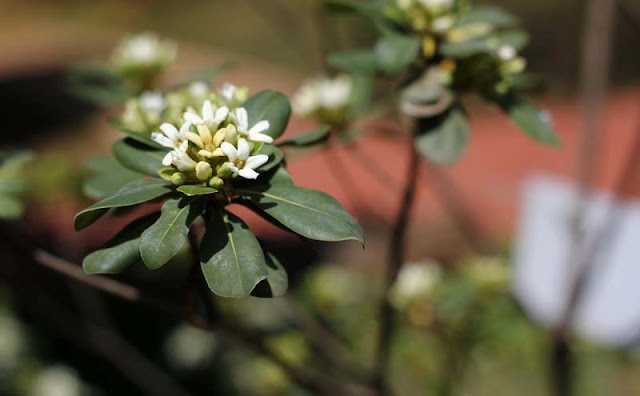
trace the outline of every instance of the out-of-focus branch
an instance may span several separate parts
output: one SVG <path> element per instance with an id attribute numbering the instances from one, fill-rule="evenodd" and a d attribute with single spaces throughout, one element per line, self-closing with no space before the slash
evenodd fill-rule
<path id="1" fill-rule="evenodd" d="M 379 311 L 380 325 L 372 384 L 381 396 L 392 394 L 389 388 L 388 379 L 390 353 L 394 330 L 395 312 L 389 300 L 389 293 L 406 258 L 406 243 L 409 221 L 416 193 L 420 166 L 420 157 L 415 148 L 413 139 L 416 132 L 415 130 L 407 143 L 409 150 L 409 159 L 406 183 L 403 190 L 401 203 L 393 226 L 389 245 L 388 262 L 386 270 L 385 285 L 381 299 Z M 417 130 L 417 125 L 412 127 Z"/>
<path id="2" fill-rule="evenodd" d="M 592 258 L 585 255 L 588 249 L 587 242 L 583 231 L 588 199 L 593 187 L 596 165 L 596 156 L 602 119 L 602 110 L 607 88 L 615 12 L 615 0 L 589 0 L 585 11 L 581 66 L 583 118 L 583 129 L 577 168 L 578 195 L 571 218 L 572 241 L 568 264 L 576 274 L 570 286 L 567 303 L 557 327 L 554 332 L 550 370 L 556 396 L 572 395 L 573 360 L 567 334 L 591 270 L 593 262 Z"/>

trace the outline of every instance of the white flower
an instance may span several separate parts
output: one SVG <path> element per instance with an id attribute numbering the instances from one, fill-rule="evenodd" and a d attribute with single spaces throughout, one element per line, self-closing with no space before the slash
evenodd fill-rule
<path id="1" fill-rule="evenodd" d="M 352 79 L 347 75 L 343 74 L 331 79 L 326 79 L 322 81 L 319 93 L 319 101 L 322 106 L 329 109 L 335 109 L 340 108 L 346 105 L 351 95 L 352 87 Z"/>
<path id="2" fill-rule="evenodd" d="M 245 139 L 241 138 L 238 141 L 238 148 L 227 142 L 223 142 L 220 147 L 224 153 L 228 158 L 230 162 L 230 168 L 233 172 L 235 174 L 247 179 L 256 179 L 259 174 L 254 170 L 267 162 L 269 158 L 268 155 L 262 154 L 253 156 L 249 156 L 250 152 L 250 148 L 248 143 Z"/>
<path id="3" fill-rule="evenodd" d="M 73 370 L 65 366 L 57 365 L 45 369 L 37 375 L 30 390 L 30 396 L 81 396 L 84 392 L 84 385 Z"/>
<path id="4" fill-rule="evenodd" d="M 188 89 L 190 96 L 197 99 L 206 97 L 209 92 L 209 87 L 207 83 L 202 81 L 195 81 L 191 83 L 190 83 L 188 87 Z"/>
<path id="5" fill-rule="evenodd" d="M 188 141 L 184 140 L 179 147 L 175 149 L 168 153 L 163 160 L 163 165 L 168 166 L 173 165 L 177 167 L 179 171 L 184 172 L 188 172 L 195 171 L 196 165 L 197 167 L 197 162 L 192 159 L 187 152 L 188 146 Z M 170 155 L 171 160 L 170 162 L 166 161 Z"/>
<path id="6" fill-rule="evenodd" d="M 155 91 L 146 91 L 141 94 L 140 99 L 140 109 L 145 113 L 149 113 L 158 114 L 162 112 L 166 107 L 166 103 L 163 96 L 161 92 Z"/>
<path id="7" fill-rule="evenodd" d="M 233 101 L 237 90 L 238 90 L 238 87 L 230 83 L 224 83 L 220 90 L 220 93 L 226 101 L 230 102 Z"/>
<path id="8" fill-rule="evenodd" d="M 344 73 L 334 78 L 320 77 L 309 80 L 304 83 L 293 98 L 293 106 L 296 113 L 302 116 L 308 116 L 322 108 L 332 110 L 341 109 L 347 105 L 352 93 L 352 78 Z"/>
<path id="9" fill-rule="evenodd" d="M 231 116 L 235 122 L 238 133 L 242 134 L 248 137 L 249 140 L 254 141 L 263 142 L 269 144 L 273 142 L 273 138 L 263 132 L 267 131 L 270 126 L 269 121 L 265 120 L 260 121 L 250 128 L 249 129 L 248 114 L 245 108 L 239 106 Z"/>
<path id="10" fill-rule="evenodd" d="M 154 33 L 143 33 L 126 38 L 115 51 L 115 58 L 117 62 L 124 65 L 147 66 L 158 64 L 165 64 L 172 63 L 175 59 L 177 55 L 177 47 L 174 41 L 166 40 L 160 40 Z"/>
<path id="11" fill-rule="evenodd" d="M 167 338 L 164 349 L 170 363 L 179 369 L 190 370 L 204 367 L 214 355 L 217 342 L 214 333 L 208 332 L 200 329 L 185 325 L 181 325 L 172 332 Z"/>
<path id="12" fill-rule="evenodd" d="M 400 8 L 403 10 L 408 10 L 413 4 L 413 0 L 396 0 L 396 2 L 399 8 Z"/>
<path id="13" fill-rule="evenodd" d="M 432 30 L 435 32 L 443 32 L 451 28 L 452 27 L 454 22 L 452 17 L 448 16 L 442 16 L 433 20 L 432 25 Z"/>
<path id="14" fill-rule="evenodd" d="M 439 8 L 448 8 L 452 6 L 454 1 L 455 0 L 418 0 L 419 3 L 423 6 L 430 9 Z"/>
<path id="15" fill-rule="evenodd" d="M 424 262 L 407 263 L 401 270 L 392 289 L 392 301 L 398 306 L 403 307 L 421 298 L 429 296 L 442 277 L 442 272 L 438 264 L 432 261 L 422 261 Z"/>
<path id="16" fill-rule="evenodd" d="M 514 47 L 509 45 L 504 45 L 500 47 L 499 47 L 497 51 L 498 56 L 501 60 L 506 61 L 508 61 L 512 59 L 516 56 L 516 51 Z"/>
<path id="17" fill-rule="evenodd" d="M 161 133 L 156 131 L 151 134 L 151 139 L 165 147 L 176 149 L 180 148 L 187 139 L 187 134 L 191 125 L 189 122 L 183 124 L 179 131 L 174 125 L 167 123 L 163 123 L 160 127 Z M 170 151 L 169 153 L 167 153 L 162 162 L 164 166 L 170 166 L 173 161 L 173 156 Z"/>
<path id="18" fill-rule="evenodd" d="M 219 108 L 214 111 L 214 107 L 210 100 L 206 100 L 202 107 L 202 116 L 190 111 L 185 112 L 183 118 L 188 122 L 197 125 L 206 125 L 208 128 L 215 129 L 224 121 L 225 121 L 229 113 L 229 109 L 225 106 Z"/>

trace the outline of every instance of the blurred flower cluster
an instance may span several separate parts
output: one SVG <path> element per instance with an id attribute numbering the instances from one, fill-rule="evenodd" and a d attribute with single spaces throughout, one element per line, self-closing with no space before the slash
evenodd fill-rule
<path id="1" fill-rule="evenodd" d="M 347 119 L 349 111 L 349 105 L 352 98 L 353 84 L 351 76 L 343 73 L 332 78 L 324 76 L 315 77 L 304 82 L 294 96 L 292 103 L 294 112 L 302 117 L 315 119 L 323 123 L 334 125 L 339 125 L 344 123 Z"/>

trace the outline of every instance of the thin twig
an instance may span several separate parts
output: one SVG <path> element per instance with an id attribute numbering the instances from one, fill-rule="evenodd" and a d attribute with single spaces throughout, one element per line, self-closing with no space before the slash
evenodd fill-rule
<path id="1" fill-rule="evenodd" d="M 584 253 L 588 246 L 583 230 L 587 211 L 587 202 L 592 190 L 596 166 L 595 158 L 598 144 L 598 133 L 601 126 L 602 109 L 607 87 L 610 58 L 610 53 L 615 15 L 614 9 L 615 5 L 614 0 L 589 0 L 585 14 L 582 50 L 582 82 L 583 116 L 584 124 L 577 172 L 578 194 L 571 218 L 572 240 L 568 265 L 577 272 L 569 288 L 569 297 L 553 337 L 550 369 L 552 370 L 553 387 L 557 396 L 568 396 L 572 394 L 573 360 L 567 334 L 591 270 L 593 260 L 585 257 Z"/>
<path id="2" fill-rule="evenodd" d="M 377 345 L 377 351 L 374 370 L 373 386 L 383 395 L 391 394 L 387 378 L 388 374 L 391 347 L 394 328 L 395 313 L 388 297 L 390 291 L 406 258 L 406 248 L 408 225 L 415 196 L 420 166 L 420 157 L 414 147 L 413 134 L 407 142 L 410 160 L 408 165 L 407 178 L 403 193 L 400 207 L 393 227 L 389 247 L 389 261 L 387 265 L 384 290 L 380 304 L 380 327 Z"/>

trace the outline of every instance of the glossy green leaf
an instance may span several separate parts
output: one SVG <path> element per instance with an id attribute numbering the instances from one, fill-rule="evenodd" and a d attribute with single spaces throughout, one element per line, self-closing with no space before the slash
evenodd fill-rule
<path id="1" fill-rule="evenodd" d="M 169 199 L 162 206 L 160 218 L 152 225 L 144 231 L 140 239 L 139 248 L 142 259 L 146 267 L 153 270 L 160 268 L 170 260 L 181 249 L 185 242 L 191 225 L 195 219 L 203 213 L 204 209 L 204 200 L 197 198 L 182 197 Z"/>
<path id="2" fill-rule="evenodd" d="M 517 127 L 534 140 L 546 145 L 555 146 L 559 145 L 560 141 L 556 133 L 549 113 L 541 110 L 525 99 L 516 95 L 511 95 L 499 101 L 501 108 L 506 112 Z"/>
<path id="3" fill-rule="evenodd" d="M 120 120 L 116 119 L 110 119 L 109 122 L 113 127 L 126 134 L 130 138 L 151 148 L 166 152 L 170 149 L 161 145 L 152 139 L 149 134 L 142 132 L 134 131 L 124 126 Z"/>
<path id="4" fill-rule="evenodd" d="M 85 169 L 88 174 L 82 185 L 83 193 L 88 197 L 94 199 L 101 199 L 113 194 L 129 183 L 142 178 L 141 174 L 132 171 L 124 167 L 112 156 L 100 157 L 93 158 L 86 164 Z"/>
<path id="5" fill-rule="evenodd" d="M 354 51 L 335 53 L 329 55 L 328 60 L 329 64 L 339 69 L 358 74 L 374 74 L 376 71 L 376 63 L 377 65 L 376 55 L 373 51 L 367 50 L 362 50 L 360 51 Z"/>
<path id="6" fill-rule="evenodd" d="M 269 121 L 269 129 L 264 133 L 275 139 L 284 133 L 288 123 L 291 113 L 291 106 L 287 97 L 279 92 L 269 90 L 265 90 L 257 93 L 248 99 L 242 106 L 248 111 L 249 127 L 253 126 L 260 121 L 265 120 Z"/>
<path id="7" fill-rule="evenodd" d="M 212 194 L 219 191 L 211 187 L 200 185 L 183 185 L 179 187 L 176 190 L 188 196 L 192 196 Z"/>
<path id="8" fill-rule="evenodd" d="M 326 241 L 358 240 L 362 243 L 364 242 L 362 229 L 355 219 L 347 212 L 337 200 L 322 192 L 285 184 L 276 184 L 268 187 L 257 187 L 253 189 L 248 188 L 236 191 L 292 231 L 310 239 Z"/>
<path id="9" fill-rule="evenodd" d="M 111 208 L 126 207 L 135 205 L 155 199 L 171 192 L 171 185 L 163 180 L 155 180 L 143 179 L 128 184 L 114 194 L 100 201 L 78 213 L 75 217 L 74 221 L 75 229 L 80 230 L 88 226 L 97 220 Z"/>
<path id="10" fill-rule="evenodd" d="M 163 169 L 162 161 L 167 152 L 163 150 L 156 150 L 130 138 L 119 140 L 113 143 L 112 150 L 115 158 L 125 167 L 136 172 L 155 177 L 159 177 L 159 171 Z"/>
<path id="11" fill-rule="evenodd" d="M 376 44 L 375 51 L 377 67 L 387 75 L 395 75 L 402 72 L 416 59 L 420 47 L 420 43 L 415 37 L 396 34 L 385 34 Z"/>
<path id="12" fill-rule="evenodd" d="M 472 9 L 467 12 L 460 15 L 455 24 L 454 27 L 458 27 L 473 24 L 488 24 L 497 27 L 508 27 L 518 25 L 518 19 L 513 15 L 498 7 L 489 5 L 475 5 Z"/>
<path id="13" fill-rule="evenodd" d="M 200 244 L 201 265 L 204 276 L 211 291 L 219 296 L 240 298 L 248 296 L 260 281 L 266 279 L 269 273 L 262 248 L 252 232 L 244 222 L 232 213 L 225 211 L 214 214 L 207 225 L 207 229 Z"/>
<path id="14" fill-rule="evenodd" d="M 132 94 L 127 88 L 121 78 L 116 75 L 111 69 L 108 64 L 95 62 L 76 65 L 70 68 L 67 73 L 66 78 L 67 87 L 70 92 L 76 96 L 99 105 L 111 105 L 123 102 Z"/>
<path id="15" fill-rule="evenodd" d="M 266 172 L 280 165 L 284 159 L 284 154 L 281 150 L 276 147 L 272 145 L 264 145 L 259 152 L 261 154 L 265 154 L 269 156 L 269 160 L 264 164 L 257 169 L 258 172 Z"/>
<path id="16" fill-rule="evenodd" d="M 267 278 L 259 282 L 254 289 L 251 294 L 256 297 L 267 298 L 279 297 L 285 294 L 288 288 L 288 277 L 286 271 L 277 257 L 270 252 L 264 249 L 263 246 L 265 261 L 267 266 L 268 276 Z"/>
<path id="17" fill-rule="evenodd" d="M 521 50 L 529 43 L 529 37 L 526 32 L 519 30 L 504 31 L 496 32 L 486 36 L 466 41 L 456 42 L 448 42 L 441 45 L 440 52 L 445 56 L 455 58 L 465 58 L 482 53 L 495 53 L 501 47 L 507 45 L 512 47 L 517 51 Z"/>
<path id="18" fill-rule="evenodd" d="M 421 120 L 419 125 L 421 132 L 415 139 L 416 150 L 424 157 L 435 164 L 442 165 L 449 165 L 455 163 L 462 157 L 466 150 L 468 142 L 469 136 L 468 128 L 464 114 L 460 109 L 455 108 L 439 116 Z"/>
<path id="19" fill-rule="evenodd" d="M 141 234 L 159 218 L 160 212 L 155 212 L 131 223 L 122 230 L 98 249 L 87 256 L 83 261 L 83 268 L 85 272 L 92 274 L 113 274 L 118 273 L 137 263 L 140 259 L 139 243 Z"/>
<path id="20" fill-rule="evenodd" d="M 330 135 L 330 126 L 323 126 L 313 130 L 299 135 L 295 137 L 277 144 L 278 147 L 308 147 L 323 143 L 327 140 Z"/>

